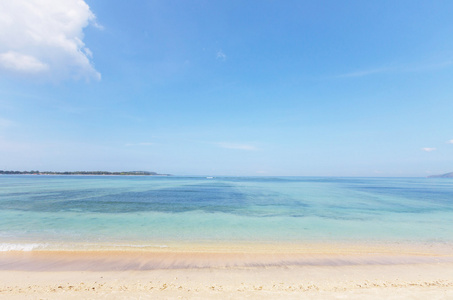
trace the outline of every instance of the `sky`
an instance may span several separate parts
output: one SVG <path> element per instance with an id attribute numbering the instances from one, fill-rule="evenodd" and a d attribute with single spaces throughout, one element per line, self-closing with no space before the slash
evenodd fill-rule
<path id="1" fill-rule="evenodd" d="M 453 1 L 380 1 L 286 1 L 264 0 L 255 1 L 169 0 L 156 1 L 82 0 L 13 0 L 0 2 L 0 170 L 76 171 L 81 170 L 127 171 L 142 170 L 180 175 L 283 176 L 425 176 L 453 171 Z"/>

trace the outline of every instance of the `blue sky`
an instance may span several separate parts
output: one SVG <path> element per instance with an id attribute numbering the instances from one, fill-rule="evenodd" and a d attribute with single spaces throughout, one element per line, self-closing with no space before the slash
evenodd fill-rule
<path id="1" fill-rule="evenodd" d="M 19 0 L 0 3 L 0 170 L 145 170 L 182 175 L 404 176 L 422 176 L 453 171 L 453 1 L 132 1 L 58 1 Z"/>

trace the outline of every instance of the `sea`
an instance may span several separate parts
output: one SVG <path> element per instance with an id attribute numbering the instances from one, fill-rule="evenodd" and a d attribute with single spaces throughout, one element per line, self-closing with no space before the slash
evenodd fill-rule
<path id="1" fill-rule="evenodd" d="M 363 243 L 412 243 L 453 245 L 453 180 L 446 178 L 354 178 L 322 177 L 268 177 L 140 176 L 0 175 L 0 251 L 69 250 L 165 248 L 180 244 L 238 244 L 245 243 L 264 244 Z"/>

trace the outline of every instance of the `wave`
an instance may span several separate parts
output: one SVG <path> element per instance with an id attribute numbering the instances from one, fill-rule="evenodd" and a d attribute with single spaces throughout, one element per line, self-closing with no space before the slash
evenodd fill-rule
<path id="1" fill-rule="evenodd" d="M 34 243 L 26 244 L 3 243 L 0 243 L 0 252 L 13 251 L 31 251 L 44 248 L 47 246 L 44 244 L 38 244 Z"/>
<path id="2" fill-rule="evenodd" d="M 142 244 L 144 245 L 136 244 L 93 244 L 89 243 L 73 244 L 62 244 L 54 245 L 34 243 L 0 243 L 0 252 L 17 251 L 25 251 L 23 252 L 38 250 L 81 250 L 81 251 L 85 250 L 89 251 L 104 250 L 132 249 L 161 248 L 168 248 L 168 245 L 154 245 Z"/>

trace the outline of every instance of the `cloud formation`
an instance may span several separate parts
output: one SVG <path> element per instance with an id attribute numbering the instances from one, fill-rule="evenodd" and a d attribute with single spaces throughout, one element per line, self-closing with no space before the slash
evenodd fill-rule
<path id="1" fill-rule="evenodd" d="M 442 62 L 426 64 L 417 64 L 406 66 L 391 66 L 371 69 L 367 69 L 341 74 L 336 76 L 336 78 L 346 78 L 359 77 L 363 77 L 376 74 L 387 73 L 399 73 L 418 72 L 422 72 L 435 70 L 447 68 L 453 65 L 453 60 L 448 60 Z"/>
<path id="2" fill-rule="evenodd" d="M 219 50 L 216 55 L 216 58 L 220 60 L 225 61 L 226 59 L 226 54 L 221 50 Z"/>
<path id="3" fill-rule="evenodd" d="M 427 152 L 431 152 L 436 150 L 436 148 L 429 147 L 425 147 L 420 150 Z"/>
<path id="4" fill-rule="evenodd" d="M 375 74 L 382 73 L 383 73 L 390 70 L 389 68 L 378 68 L 376 69 L 372 69 L 357 71 L 343 74 L 336 76 L 339 78 L 358 77 L 362 77 Z"/>
<path id="5" fill-rule="evenodd" d="M 453 144 L 453 139 L 450 140 L 446 142 L 449 144 Z"/>
<path id="6" fill-rule="evenodd" d="M 128 147 L 133 146 L 149 146 L 154 145 L 154 143 L 148 142 L 141 142 L 137 143 L 128 143 L 124 145 Z"/>
<path id="7" fill-rule="evenodd" d="M 251 151 L 258 150 L 254 146 L 246 144 L 239 144 L 233 143 L 221 142 L 216 144 L 222 148 L 228 149 L 241 150 Z"/>
<path id="8" fill-rule="evenodd" d="M 100 79 L 101 75 L 93 66 L 91 61 L 92 53 L 85 45 L 83 41 L 83 29 L 90 24 L 100 28 L 95 21 L 95 16 L 91 11 L 88 5 L 82 0 L 14 0 L 14 1 L 0 1 L 0 71 L 9 74 L 14 74 L 52 79 L 69 78 L 75 78 Z"/>

